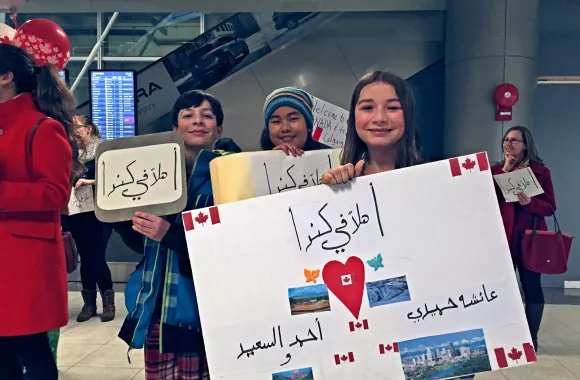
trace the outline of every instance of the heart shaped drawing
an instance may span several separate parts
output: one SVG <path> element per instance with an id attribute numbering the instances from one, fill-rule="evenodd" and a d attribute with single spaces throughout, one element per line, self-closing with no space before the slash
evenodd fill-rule
<path id="1" fill-rule="evenodd" d="M 329 289 L 344 305 L 353 315 L 358 320 L 362 302 L 365 280 L 365 271 L 364 262 L 359 258 L 354 256 L 347 259 L 346 263 L 333 260 L 325 264 L 322 273 L 323 280 Z"/>

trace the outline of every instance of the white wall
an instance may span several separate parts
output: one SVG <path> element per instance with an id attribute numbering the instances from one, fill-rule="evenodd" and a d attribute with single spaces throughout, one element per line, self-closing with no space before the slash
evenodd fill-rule
<path id="1" fill-rule="evenodd" d="M 372 67 L 389 70 L 398 75 L 407 78 L 442 58 L 444 54 L 444 12 L 433 11 L 429 12 L 368 12 L 346 13 L 308 36 L 275 52 L 247 67 L 208 90 L 223 102 L 225 117 L 225 134 L 231 137 L 245 150 L 259 150 L 259 137 L 264 124 L 262 111 L 265 98 L 272 90 L 289 85 L 300 87 L 318 97 L 342 107 L 348 109 L 352 90 L 358 78 Z"/>

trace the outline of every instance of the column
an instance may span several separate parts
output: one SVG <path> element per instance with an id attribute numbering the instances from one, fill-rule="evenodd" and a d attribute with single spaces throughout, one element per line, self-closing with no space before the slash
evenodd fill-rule
<path id="1" fill-rule="evenodd" d="M 501 139 L 505 131 L 514 125 L 523 125 L 533 129 L 534 111 L 534 100 L 537 78 L 538 10 L 539 0 L 448 0 L 446 22 L 446 78 L 444 152 L 447 157 L 487 150 L 491 162 L 502 160 Z M 495 121 L 495 105 L 493 94 L 496 87 L 503 83 L 513 83 L 519 90 L 519 100 L 513 108 L 513 117 L 511 121 Z"/>

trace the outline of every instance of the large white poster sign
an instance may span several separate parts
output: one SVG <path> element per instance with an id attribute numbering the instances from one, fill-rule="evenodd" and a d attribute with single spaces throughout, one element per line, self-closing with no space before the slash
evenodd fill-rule
<path id="1" fill-rule="evenodd" d="M 315 97 L 311 95 L 313 102 L 314 123 L 313 136 L 314 140 L 333 148 L 342 148 L 346 139 L 347 123 L 349 112 L 337 106 Z"/>
<path id="2" fill-rule="evenodd" d="M 544 191 L 530 167 L 527 168 L 513 171 L 505 174 L 495 175 L 494 178 L 501 190 L 507 202 L 518 202 L 517 194 L 521 192 L 525 193 L 527 196 L 531 197 L 539 195 L 544 193 Z"/>
<path id="3" fill-rule="evenodd" d="M 472 155 L 359 178 L 348 184 L 330 187 L 324 185 L 183 213 L 211 378 L 241 380 L 314 379 L 318 380 L 387 379 L 441 379 L 523 365 L 536 360 L 499 211 L 486 153 Z M 473 170 L 457 175 L 456 165 L 474 161 Z"/>
<path id="4" fill-rule="evenodd" d="M 93 186 L 83 186 L 78 189 L 73 188 L 71 191 L 71 195 L 69 199 L 68 208 L 68 215 L 73 215 L 81 213 L 90 212 L 94 211 L 94 207 Z"/>
<path id="5" fill-rule="evenodd" d="M 242 153 L 216 158 L 210 164 L 213 193 L 215 204 L 222 204 L 252 198 L 311 187 L 320 184 L 321 178 L 326 171 L 339 165 L 340 149 L 325 149 L 306 152 L 300 157 L 287 156 L 283 151 L 271 151 Z"/>
<path id="6" fill-rule="evenodd" d="M 114 221 L 129 220 L 136 211 L 149 212 L 156 215 L 166 215 L 182 211 L 185 206 L 187 195 L 185 179 L 185 164 L 182 138 L 172 132 L 141 136 L 125 139 L 107 140 L 100 144 L 97 152 L 96 165 L 96 195 L 97 217 L 103 221 Z"/>

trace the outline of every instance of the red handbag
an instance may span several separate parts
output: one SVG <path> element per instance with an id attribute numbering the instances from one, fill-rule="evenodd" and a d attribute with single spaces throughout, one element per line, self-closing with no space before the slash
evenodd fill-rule
<path id="1" fill-rule="evenodd" d="M 544 274 L 562 274 L 567 271 L 568 261 L 572 243 L 573 237 L 566 233 L 562 233 L 554 212 L 554 228 L 555 232 L 547 231 L 538 231 L 536 228 L 536 216 L 534 216 L 534 226 L 533 230 L 526 230 L 522 237 L 521 244 L 523 265 L 528 269 L 534 272 Z"/>

